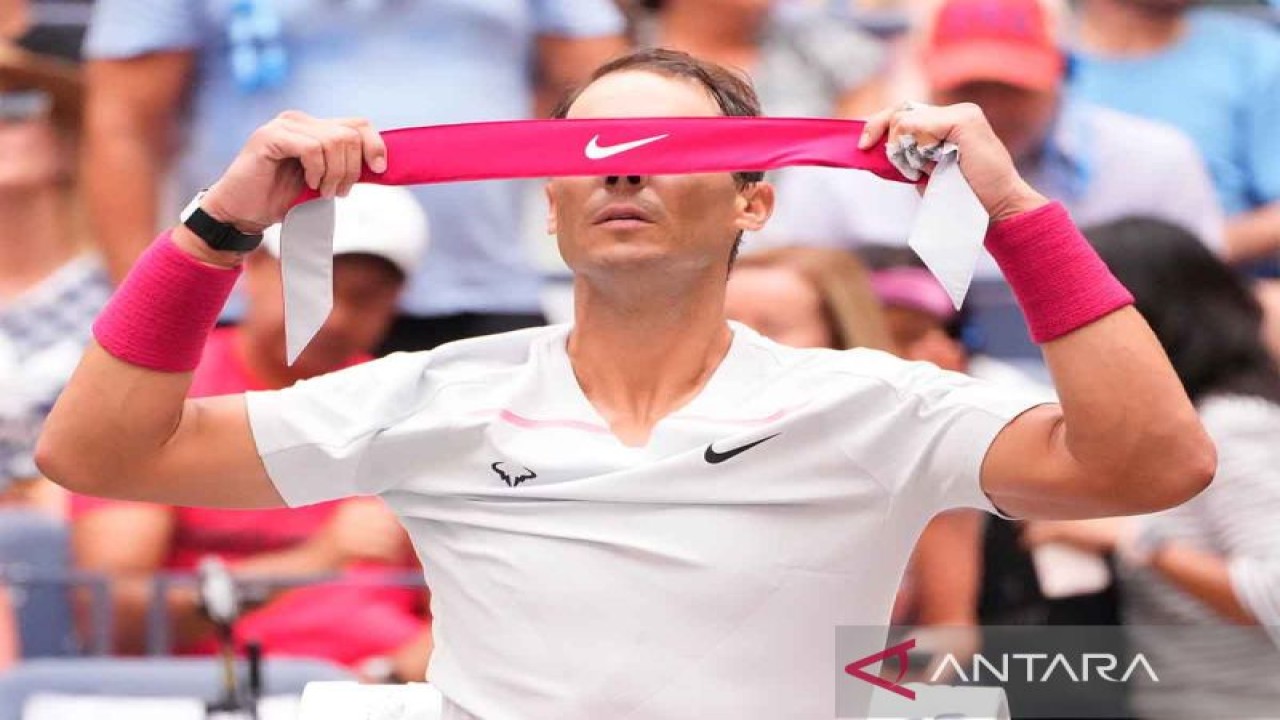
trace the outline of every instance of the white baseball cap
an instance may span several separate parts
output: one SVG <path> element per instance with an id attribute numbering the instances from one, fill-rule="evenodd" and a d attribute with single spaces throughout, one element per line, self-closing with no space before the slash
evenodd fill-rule
<path id="1" fill-rule="evenodd" d="M 356 184 L 346 198 L 336 198 L 333 240 L 333 255 L 368 254 L 386 259 L 403 272 L 407 278 L 412 277 L 429 244 L 429 224 L 425 210 L 411 192 L 402 187 L 371 184 Z M 272 256 L 279 258 L 281 225 L 277 224 L 265 230 L 263 246 Z"/>

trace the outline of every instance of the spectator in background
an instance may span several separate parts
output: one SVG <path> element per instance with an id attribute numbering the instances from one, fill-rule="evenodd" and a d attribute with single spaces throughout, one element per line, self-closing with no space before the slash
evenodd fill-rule
<path id="1" fill-rule="evenodd" d="M 841 350 L 861 347 L 889 351 L 898 350 L 865 268 L 856 257 L 845 251 L 821 248 L 776 248 L 744 256 L 735 263 L 727 288 L 726 313 L 729 318 L 746 324 L 772 340 L 796 347 L 824 347 Z M 926 528 L 916 546 L 894 609 L 894 622 L 921 625 L 974 626 L 979 570 L 978 535 L 981 523 L 977 512 L 955 511 L 937 516 Z"/>
<path id="2" fill-rule="evenodd" d="M 44 419 L 88 341 L 91 323 L 109 295 L 110 285 L 96 256 L 87 251 L 75 220 L 77 203 L 74 161 L 81 93 L 79 72 L 72 64 L 40 56 L 0 39 L 0 504 L 18 504 L 60 511 L 62 493 L 40 478 L 31 454 Z"/>
<path id="3" fill-rule="evenodd" d="M 1155 515 L 1094 521 L 1037 523 L 1027 532 L 1030 544 L 1065 542 L 1096 553 L 1114 553 L 1119 565 L 1124 615 L 1134 645 L 1159 671 L 1159 684 L 1137 674 L 1132 705 L 1140 718 L 1274 717 L 1280 704 L 1280 649 L 1280 480 L 1275 473 L 1280 464 L 1280 373 L 1260 338 L 1262 310 L 1243 281 L 1185 230 L 1155 220 L 1130 219 L 1094 229 L 1087 234 L 1110 269 L 1136 295 L 1137 307 L 1161 341 L 1218 449 L 1219 470 L 1212 486 L 1185 504 Z"/>
<path id="4" fill-rule="evenodd" d="M 885 56 L 880 42 L 860 29 L 815 9 L 791 6 L 778 0 L 641 0 L 634 33 L 639 45 L 675 48 L 748 73 L 757 88 L 765 114 L 780 116 L 859 116 L 880 108 L 880 85 Z"/>
<path id="5" fill-rule="evenodd" d="M 1064 98 L 1065 55 L 1056 42 L 1058 20 L 1047 0 L 947 0 L 939 5 L 923 41 L 923 67 L 934 104 L 972 102 L 980 106 L 1013 156 L 1021 174 L 1038 190 L 1064 203 L 1078 223 L 1097 223 L 1136 213 L 1158 216 L 1190 228 L 1216 249 L 1221 235 L 1221 216 L 1211 182 L 1192 143 L 1173 128 Z M 779 187 L 778 210 L 767 229 L 766 243 L 824 244 L 848 247 L 864 244 L 904 245 L 920 198 L 913 187 L 861 173 L 822 168 L 805 168 L 786 177 Z M 979 277 L 1000 277 L 989 257 L 979 264 Z"/>
<path id="6" fill-rule="evenodd" d="M 843 251 L 817 248 L 777 248 L 738 258 L 735 263 L 727 290 L 726 311 L 729 318 L 739 321 L 775 341 L 797 347 L 825 347 L 839 349 L 864 347 L 889 351 L 891 343 L 878 303 L 868 283 L 867 272 L 857 258 Z"/>
<path id="7" fill-rule="evenodd" d="M 150 575 L 158 570 L 192 571 L 206 554 L 221 555 L 237 573 L 278 577 L 415 569 L 412 554 L 402 530 L 380 501 L 359 499 L 295 509 L 237 511 L 179 508 L 76 497 L 73 501 L 73 546 L 79 568 L 115 575 L 117 645 L 121 651 L 135 653 L 143 648 Z M 412 194 L 401 188 L 362 184 L 338 202 L 334 244 L 334 307 L 328 321 L 292 367 L 285 363 L 277 226 L 268 232 L 267 253 L 253 253 L 245 259 L 248 308 L 242 325 L 213 332 L 191 385 L 193 397 L 288 387 L 297 381 L 366 361 L 392 321 L 400 292 L 426 247 L 426 218 Z M 429 628 L 419 613 L 420 597 L 415 590 L 345 586 L 319 586 L 284 592 L 239 622 L 239 640 L 258 639 L 267 654 L 320 657 L 357 668 L 380 668 L 373 679 L 422 680 L 430 646 Z M 174 591 L 169 600 L 174 636 L 182 653 L 206 653 L 215 649 L 210 627 L 201 618 L 194 591 Z"/>
<path id="8" fill-rule="evenodd" d="M 337 2 L 323 0 L 98 0 L 86 44 L 89 88 L 85 169 L 93 225 L 114 277 L 119 279 L 154 235 L 158 221 L 168 224 L 188 197 L 214 179 L 212 169 L 225 167 L 254 129 L 288 107 L 322 117 L 362 115 L 381 128 L 526 117 L 581 80 L 599 63 L 624 49 L 622 16 L 610 0 L 402 0 L 395 2 Z M 413 190 L 433 219 L 432 257 L 410 281 L 384 350 L 425 349 L 455 339 L 540 324 L 539 279 L 519 243 L 523 185 L 512 181 L 424 186 Z M 162 180 L 177 149 L 174 196 L 162 201 Z M 185 146 L 179 148 L 175 126 L 186 112 Z"/>
<path id="9" fill-rule="evenodd" d="M 1218 10 L 1192 10 L 1193 0 L 1087 0 L 1082 3 L 1077 35 L 1078 53 L 1072 91 L 1086 100 L 1174 125 L 1190 136 L 1206 159 L 1226 215 L 1225 248 L 1231 261 L 1280 260 L 1280 138 L 1275 131 L 1280 127 L 1280 33 L 1256 20 Z"/>
<path id="10" fill-rule="evenodd" d="M 11 40 L 19 37 L 27 30 L 30 19 L 30 9 L 27 0 L 0 0 L 0 39 Z"/>
<path id="11" fill-rule="evenodd" d="M 925 267 L 913 250 L 905 247 L 869 246 L 860 249 L 859 254 L 874 271 L 871 280 L 875 294 L 882 306 L 892 341 L 900 356 L 909 360 L 930 362 L 944 369 L 963 373 L 992 382 L 1023 387 L 1029 390 L 1048 390 L 1047 386 L 1035 381 L 1015 366 L 980 352 L 980 341 L 970 339 L 968 310 L 958 311 L 940 283 Z"/>
<path id="12" fill-rule="evenodd" d="M 13 608 L 6 588 L 0 586 L 0 673 L 9 668 L 15 661 L 18 655 L 18 632 L 15 625 Z"/>

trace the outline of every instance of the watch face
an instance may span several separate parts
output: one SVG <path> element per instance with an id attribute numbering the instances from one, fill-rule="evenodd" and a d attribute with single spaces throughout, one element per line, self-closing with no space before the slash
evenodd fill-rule
<path id="1" fill-rule="evenodd" d="M 207 190 L 201 190 L 196 194 L 183 210 L 180 215 L 180 222 L 185 222 L 193 214 L 195 210 L 199 208 L 201 200 L 207 194 Z"/>

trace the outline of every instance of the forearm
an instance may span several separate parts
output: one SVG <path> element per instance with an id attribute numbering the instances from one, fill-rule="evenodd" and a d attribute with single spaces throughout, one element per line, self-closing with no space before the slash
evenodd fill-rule
<path id="1" fill-rule="evenodd" d="M 981 565 L 981 536 L 983 519 L 976 510 L 955 510 L 936 516 L 926 528 L 917 545 L 916 570 L 917 614 L 916 625 L 971 625 L 977 622 L 976 613 Z"/>
<path id="2" fill-rule="evenodd" d="M 192 376 L 208 336 L 238 274 L 228 268 L 211 266 L 181 247 L 189 233 L 175 229 L 172 240 L 165 234 L 150 248 L 94 324 L 95 339 L 48 418 L 36 450 L 37 462 L 47 477 L 78 493 L 180 505 L 235 507 L 274 507 L 280 504 L 254 447 L 243 396 L 186 400 Z"/>
<path id="3" fill-rule="evenodd" d="M 396 676 L 409 682 L 420 682 L 427 678 L 427 671 L 431 655 L 434 647 L 432 634 L 430 626 L 424 626 L 421 632 L 409 642 L 396 650 L 391 657 L 395 670 Z"/>
<path id="4" fill-rule="evenodd" d="M 340 565 L 314 541 L 281 550 L 261 553 L 228 564 L 234 575 L 241 580 L 264 578 L 274 580 L 294 578 L 304 579 L 324 575 L 338 570 Z M 148 613 L 153 597 L 153 575 L 124 577 L 115 582 L 115 623 L 117 647 L 121 652 L 138 653 L 144 650 L 149 620 Z M 171 585 L 166 594 L 167 614 L 171 638 L 177 647 L 188 646 L 208 636 L 214 627 L 204 614 L 196 587 L 189 583 Z M 253 598 L 259 607 L 292 587 L 281 586 L 273 588 L 264 595 Z"/>
<path id="5" fill-rule="evenodd" d="M 1191 547 L 1183 543 L 1169 542 L 1158 549 L 1151 558 L 1149 567 L 1172 585 L 1191 595 L 1222 617 L 1232 622 L 1244 624 L 1256 624 L 1257 620 L 1249 609 L 1244 606 L 1234 591 L 1226 559 L 1218 555 Z"/>
<path id="6" fill-rule="evenodd" d="M 1228 259 L 1232 262 L 1243 262 L 1259 259 L 1280 251 L 1280 200 L 1228 219 L 1225 230 L 1225 247 Z"/>
<path id="7" fill-rule="evenodd" d="M 154 598 L 155 576 L 151 573 L 116 576 L 111 580 L 113 606 L 112 625 L 115 652 L 128 655 L 139 655 L 148 651 L 150 629 L 150 611 Z M 198 594 L 193 586 L 175 586 L 169 588 L 164 598 L 169 635 L 175 646 L 185 646 L 206 635 L 212 627 L 200 612 Z"/>
<path id="8" fill-rule="evenodd" d="M 257 554 L 247 558 L 230 563 L 230 567 L 235 575 L 246 578 L 259 577 L 279 578 L 284 577 L 314 577 L 336 572 L 342 568 L 342 562 L 337 553 L 326 545 L 322 535 L 317 535 L 307 541 L 285 549 Z"/>
<path id="9" fill-rule="evenodd" d="M 193 51 L 154 52 L 126 60 L 92 60 L 85 65 L 86 90 L 81 171 L 85 189 L 85 199 L 94 237 L 104 255 L 113 280 L 120 282 L 157 230 L 159 190 L 173 154 L 176 122 L 194 62 Z"/>
<path id="10" fill-rule="evenodd" d="M 164 175 L 167 163 L 159 138 L 137 130 L 123 133 L 108 127 L 95 129 L 91 124 L 86 135 L 82 167 L 86 208 L 96 244 L 102 254 L 112 281 L 119 284 L 155 234 L 158 215 L 158 197 L 160 180 Z"/>
<path id="11" fill-rule="evenodd" d="M 1053 205 L 1012 216 L 992 226 L 987 243 L 1019 300 L 1034 340 L 1040 344 L 1060 402 L 1060 410 L 1041 409 L 1027 413 L 1022 426 L 1028 429 L 996 462 L 992 487 L 1005 503 L 1001 508 L 1025 517 L 1070 519 L 1149 512 L 1179 504 L 1202 490 L 1212 476 L 1216 462 L 1213 446 L 1163 349 L 1141 315 L 1132 306 L 1132 298 L 1080 234 L 1061 206 Z M 1041 458 L 1043 462 L 1027 463 L 1027 458 Z"/>

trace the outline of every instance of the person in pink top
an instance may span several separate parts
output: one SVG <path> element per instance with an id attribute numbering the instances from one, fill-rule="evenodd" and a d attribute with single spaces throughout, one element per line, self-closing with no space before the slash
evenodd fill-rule
<path id="1" fill-rule="evenodd" d="M 15 624 L 13 611 L 10 598 L 4 588 L 0 588 L 0 673 L 9 668 L 15 662 L 18 652 L 18 634 Z"/>
<path id="2" fill-rule="evenodd" d="M 302 508 L 248 511 L 193 508 L 101 500 L 76 495 L 72 503 L 74 553 L 79 568 L 114 574 L 116 648 L 125 654 L 144 649 L 151 574 L 157 571 L 193 571 L 205 556 L 218 556 L 237 573 L 275 577 L 396 573 L 417 568 L 412 551 L 399 524 L 379 500 L 346 500 Z M 401 188 L 361 186 L 339 205 L 334 247 L 334 311 L 316 339 L 292 367 L 285 363 L 278 236 L 246 266 L 245 287 L 248 306 L 241 326 L 217 329 L 209 340 L 192 381 L 191 398 L 287 387 L 299 381 L 366 361 L 393 319 L 400 290 L 426 247 L 427 218 L 412 196 Z M 415 589 L 346 584 L 312 586 L 278 592 L 242 618 L 236 630 L 238 641 L 258 640 L 266 654 L 323 658 L 357 669 L 371 679 L 422 678 L 432 639 L 421 593 Z M 211 627 L 201 615 L 194 589 L 176 587 L 169 597 L 172 636 L 180 654 L 207 654 L 217 650 Z"/>

